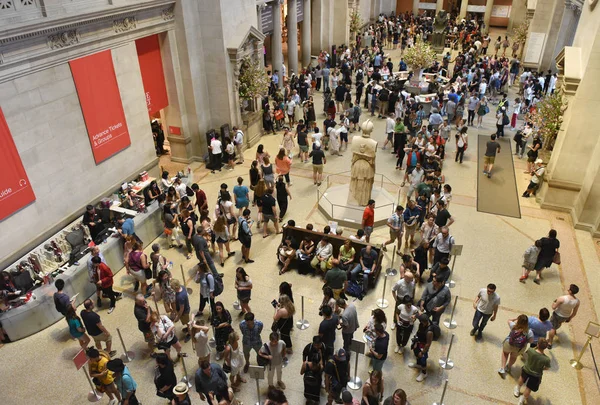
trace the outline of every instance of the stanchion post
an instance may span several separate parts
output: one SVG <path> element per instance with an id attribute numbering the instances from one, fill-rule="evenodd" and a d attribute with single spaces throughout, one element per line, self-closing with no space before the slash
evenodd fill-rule
<path id="1" fill-rule="evenodd" d="M 119 328 L 117 328 L 117 332 L 121 343 L 123 348 L 123 354 L 121 358 L 124 363 L 132 362 L 135 358 L 135 353 L 132 351 L 128 351 L 126 347 Z"/>
<path id="2" fill-rule="evenodd" d="M 450 343 L 448 349 L 446 358 L 440 358 L 439 361 L 441 368 L 446 369 L 451 369 L 455 366 L 453 362 L 450 358 L 450 354 L 455 334 L 453 333 L 451 337 Z"/>
<path id="3" fill-rule="evenodd" d="M 461 255 L 462 251 L 463 245 L 458 245 L 454 244 L 451 248 L 450 254 L 451 254 L 453 258 L 452 259 L 451 271 L 447 282 L 446 285 L 448 288 L 454 288 L 456 283 L 452 280 L 453 276 L 454 267 L 456 259 L 456 257 Z"/>
<path id="4" fill-rule="evenodd" d="M 395 258 L 396 254 L 396 250 L 397 246 L 395 245 L 394 244 L 393 250 L 391 264 L 390 269 L 389 267 L 386 271 L 386 275 L 389 276 L 396 276 L 398 273 L 398 269 L 397 271 L 394 267 Z"/>
<path id="5" fill-rule="evenodd" d="M 433 405 L 444 405 L 443 401 L 444 401 L 445 394 L 447 389 L 448 381 L 448 379 L 445 379 L 444 386 L 441 398 L 439 403 L 435 403 L 434 401 Z"/>
<path id="6" fill-rule="evenodd" d="M 184 376 L 182 377 L 181 382 L 186 383 L 188 387 L 189 388 L 193 387 L 192 386 L 191 382 L 189 381 L 187 369 L 185 363 L 184 357 L 180 357 L 182 364 L 184 372 Z"/>
<path id="7" fill-rule="evenodd" d="M 298 329 L 303 330 L 307 329 L 310 325 L 308 321 L 304 317 L 304 297 L 302 294 L 301 299 L 301 319 L 296 322 L 296 325 Z"/>
<path id="8" fill-rule="evenodd" d="M 388 301 L 384 298 L 385 296 L 386 287 L 387 277 L 388 277 L 387 274 L 385 274 L 384 279 L 383 290 L 381 299 L 377 300 L 377 305 L 378 307 L 383 309 L 388 307 L 389 305 Z M 368 283 L 368 278 L 367 281 Z"/>
<path id="9" fill-rule="evenodd" d="M 215 337 L 215 328 L 214 326 L 212 327 L 213 337 L 210 338 L 208 342 L 209 346 L 209 347 L 214 349 L 216 346 L 216 341 L 214 335 Z"/>
<path id="10" fill-rule="evenodd" d="M 365 343 L 354 339 L 351 343 L 350 350 L 355 353 L 355 358 L 354 377 L 350 379 L 347 385 L 350 389 L 355 390 L 359 390 L 362 386 L 362 382 L 360 378 L 357 373 L 358 362 L 358 358 L 361 353 L 364 354 L 365 350 Z"/>
<path id="11" fill-rule="evenodd" d="M 453 329 L 457 327 L 457 325 L 456 321 L 453 320 L 454 314 L 457 304 L 458 296 L 455 296 L 454 305 L 453 305 L 450 318 L 445 321 L 443 323 L 445 327 L 449 329 Z"/>
<path id="12" fill-rule="evenodd" d="M 91 402 L 97 402 L 101 400 L 102 398 L 102 393 L 97 392 L 88 373 L 87 368 L 83 367 L 85 375 L 92 390 L 92 391 L 88 393 L 88 401 Z"/>
<path id="13" fill-rule="evenodd" d="M 182 277 L 182 282 L 181 282 L 183 287 L 186 288 L 188 294 L 192 294 L 193 290 L 191 288 L 187 288 L 186 285 L 186 279 L 184 269 L 183 270 L 183 265 L 180 265 Z"/>

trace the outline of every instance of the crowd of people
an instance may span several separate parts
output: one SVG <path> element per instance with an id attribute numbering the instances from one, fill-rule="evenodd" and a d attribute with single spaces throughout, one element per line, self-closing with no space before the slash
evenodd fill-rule
<path id="1" fill-rule="evenodd" d="M 493 41 L 477 22 L 450 19 L 447 32 L 450 47 L 463 49 L 452 59 L 449 54 L 426 70 L 449 79 L 448 85 L 432 81 L 429 86 L 435 93 L 429 114 L 413 95 L 396 86 L 391 79 L 395 65 L 384 53 L 384 47 L 406 49 L 432 31 L 431 17 L 406 14 L 395 17 L 383 17 L 355 40 L 357 46 L 339 50 L 335 65 L 327 52 L 322 52 L 316 67 L 291 74 L 279 89 L 279 75 L 273 74 L 270 95 L 263 100 L 263 124 L 266 131 L 283 131 L 281 146 L 273 158 L 263 145 L 259 145 L 249 170 L 247 187 L 239 176 L 233 188 L 221 183 L 217 201 L 211 206 L 199 184 L 186 185 L 181 178 L 162 173 L 160 184 L 151 185 L 150 202 L 157 199 L 162 211 L 167 245 L 181 249 L 187 259 L 195 256 L 201 303 L 197 310 L 191 309 L 185 280 L 175 278 L 158 242 L 152 245 L 152 254 L 148 257 L 135 233 L 133 220 L 123 220 L 119 226 L 125 249 L 124 266 L 135 281 L 134 315 L 150 356 L 156 359 L 155 394 L 175 404 L 192 404 L 187 384 L 178 383 L 174 364 L 187 356 L 182 345 L 192 340 L 198 366 L 194 376 L 197 395 L 209 404 L 233 404 L 253 362 L 266 369 L 268 387 L 266 404 L 287 405 L 283 367 L 294 353 L 292 334 L 296 309 L 291 283 L 282 282 L 273 304 L 273 319 L 258 319 L 250 306 L 252 295 L 251 267 L 236 267 L 234 280 L 226 280 L 217 267 L 236 255 L 234 247 L 239 241 L 243 263 L 250 266 L 253 232 L 269 237 L 269 221 L 278 235 L 284 227 L 297 225 L 292 218 L 282 225 L 292 196 L 292 160 L 297 156 L 303 164 L 312 159 L 313 183 L 320 186 L 327 158 L 325 151 L 338 156 L 347 148 L 349 132 L 360 131 L 361 106 L 385 121 L 385 150 L 390 147 L 396 169 L 404 172 L 401 187 L 406 187 L 406 199 L 386 221 L 390 236 L 380 247 L 385 253 L 392 244 L 401 261 L 399 281 L 391 287 L 394 304 L 390 320 L 382 309 L 375 309 L 363 329 L 371 369 L 359 396 L 363 404 L 408 405 L 407 393 L 399 388 L 384 396 L 384 366 L 390 354 L 390 333 L 395 333 L 394 355 L 414 355 L 408 366 L 418 371 L 416 382 L 427 379 L 429 350 L 441 336 L 440 317 L 450 307 L 452 295 L 446 285 L 451 276 L 450 262 L 456 242 L 449 231 L 456 220 L 450 213 L 452 190 L 443 173 L 448 142 L 455 142 L 455 162 L 461 164 L 468 146 L 468 127 L 481 126 L 483 117 L 494 107 L 497 127 L 486 155 L 486 174 L 490 177 L 495 153 L 500 150 L 496 137 L 504 137 L 504 127 L 518 128 L 517 153 L 522 157 L 526 148 L 532 180 L 524 196 L 534 195 L 544 170 L 537 153 L 542 144 L 531 122 L 518 126 L 516 120 L 556 87 L 556 76 L 525 71 L 519 76 L 518 44 L 512 44 L 512 60 L 505 55 L 510 45 L 508 38 Z M 323 299 L 318 309 L 321 321 L 311 342 L 302 348 L 300 370 L 285 369 L 286 377 L 301 375 L 306 404 L 318 404 L 323 395 L 331 403 L 356 404 L 357 400 L 345 388 L 350 379 L 351 343 L 360 327 L 357 307 L 348 296 L 365 297 L 378 254 L 369 244 L 356 253 L 351 240 L 369 243 L 374 228 L 375 200 L 370 200 L 363 214 L 361 228 L 334 253 L 329 234 L 340 236 L 344 230 L 325 227 L 317 244 L 310 237 L 298 242 L 286 236 L 277 249 L 281 274 L 291 270 L 293 260 L 301 273 L 313 272 L 322 276 Z M 94 307 L 101 307 L 103 297 L 110 300 L 109 315 L 122 295 L 113 291 L 112 273 L 98 247 L 94 247 L 88 265 L 90 280 L 97 288 L 97 302 L 87 299 L 79 316 L 60 279 L 56 281 L 55 308 L 66 317 L 71 334 L 87 352 L 89 372 L 98 391 L 123 404 L 137 405 L 135 379 L 112 348 L 112 333 L 106 329 Z M 514 393 L 523 404 L 539 387 L 543 372 L 551 366 L 545 351 L 551 348 L 557 329 L 577 315 L 579 288 L 572 283 L 567 292 L 552 303 L 552 316 L 547 308 L 540 309 L 538 317 L 522 315 L 508 321 L 509 331 L 502 345 L 500 376 L 510 374 L 519 354 L 527 354 Z M 526 282 L 530 271 L 536 271 L 535 283 L 539 285 L 543 270 L 560 261 L 557 233 L 553 230 L 525 251 L 521 282 Z M 501 300 L 495 284 L 490 283 L 475 296 L 471 335 L 480 341 L 487 323 L 496 319 Z M 217 137 L 212 139 L 210 149 L 220 168 L 224 155 L 229 169 L 243 162 L 243 132 L 234 127 L 234 140 L 228 138 L 224 149 Z M 234 319 L 219 295 L 233 287 L 240 307 L 239 320 Z M 508 87 L 516 83 L 518 76 L 520 97 L 512 105 L 507 98 Z M 321 111 L 316 108 L 312 95 L 323 90 L 325 103 Z M 316 111 L 323 112 L 326 119 L 319 125 Z M 400 59 L 397 70 L 407 71 L 406 63 Z M 212 333 L 215 349 L 208 344 Z M 311 223 L 305 229 L 317 231 Z M 164 311 L 156 303 L 163 300 Z"/>

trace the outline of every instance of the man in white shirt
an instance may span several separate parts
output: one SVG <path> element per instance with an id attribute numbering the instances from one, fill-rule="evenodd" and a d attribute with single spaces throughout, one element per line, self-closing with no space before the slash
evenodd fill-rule
<path id="1" fill-rule="evenodd" d="M 403 301 L 404 297 L 408 295 L 413 299 L 414 297 L 416 283 L 415 282 L 413 273 L 409 271 L 405 271 L 403 279 L 402 277 L 392 288 L 392 295 L 395 299 L 394 320 L 391 326 L 391 330 L 395 329 L 396 321 L 396 317 L 399 310 L 399 306 Z"/>
<path id="2" fill-rule="evenodd" d="M 244 162 L 243 148 L 244 136 L 243 132 L 238 128 L 234 125 L 233 130 L 233 131 L 235 135 L 233 140 L 236 148 L 236 152 L 238 159 L 237 165 L 245 163 Z"/>
<path id="3" fill-rule="evenodd" d="M 485 288 L 481 289 L 473 303 L 473 305 L 475 312 L 472 323 L 473 328 L 469 334 L 474 337 L 477 332 L 476 340 L 480 340 L 482 337 L 482 332 L 489 320 L 493 322 L 495 320 L 500 302 L 500 298 L 496 291 L 496 285 L 491 283 Z"/>
<path id="4" fill-rule="evenodd" d="M 394 131 L 395 121 L 395 113 L 391 113 L 387 116 L 386 121 L 386 136 L 387 136 L 383 146 L 384 151 L 386 148 L 388 143 L 392 144 Z"/>
<path id="5" fill-rule="evenodd" d="M 550 78 L 550 80 L 548 88 L 548 92 L 549 94 L 553 94 L 556 87 L 557 75 L 555 72 Z"/>
<path id="6" fill-rule="evenodd" d="M 215 174 L 215 169 L 221 171 L 222 144 L 220 140 L 216 136 L 211 139 L 209 148 L 211 152 L 212 161 L 211 163 L 211 173 Z"/>
<path id="7" fill-rule="evenodd" d="M 526 191 L 523 193 L 522 197 L 528 198 L 533 194 L 535 195 L 536 191 L 538 188 L 545 172 L 545 168 L 543 164 L 543 159 L 536 159 L 534 165 L 534 169 L 531 173 L 531 179 Z"/>
<path id="8" fill-rule="evenodd" d="M 288 117 L 288 121 L 291 129 L 294 125 L 294 114 L 296 106 L 296 102 L 292 100 L 292 96 L 288 96 L 288 100 L 285 104 L 286 113 Z"/>

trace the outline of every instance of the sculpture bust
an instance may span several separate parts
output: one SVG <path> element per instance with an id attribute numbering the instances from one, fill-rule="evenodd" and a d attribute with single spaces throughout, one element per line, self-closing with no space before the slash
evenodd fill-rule
<path id="1" fill-rule="evenodd" d="M 446 29 L 448 21 L 448 16 L 445 10 L 440 10 L 435 17 L 434 22 L 434 32 L 439 33 L 443 32 Z"/>
<path id="2" fill-rule="evenodd" d="M 352 140 L 352 151 L 353 153 L 351 167 L 351 179 L 348 198 L 348 204 L 353 205 L 366 206 L 371 197 L 372 189 L 375 173 L 375 159 L 377 147 L 377 141 L 370 138 L 370 134 L 373 130 L 374 126 L 371 120 L 367 120 L 361 125 L 362 133 L 361 137 L 355 136 Z"/>

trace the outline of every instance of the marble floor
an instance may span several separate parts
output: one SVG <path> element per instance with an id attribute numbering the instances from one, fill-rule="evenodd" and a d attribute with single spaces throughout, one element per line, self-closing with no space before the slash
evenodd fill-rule
<path id="1" fill-rule="evenodd" d="M 585 232 L 574 230 L 568 214 L 540 209 L 535 200 L 520 198 L 522 218 L 518 219 L 481 213 L 476 210 L 476 148 L 468 149 L 462 166 L 452 160 L 455 147 L 450 144 L 444 168 L 446 182 L 452 185 L 454 198 L 449 211 L 456 220 L 450 232 L 464 248 L 455 265 L 453 296 L 458 297 L 454 317 L 459 326 L 452 331 L 442 327 L 442 338 L 431 347 L 429 362 L 429 378 L 421 383 L 415 382 L 416 372 L 406 366 L 413 356 L 407 353 L 404 358 L 393 353 L 393 343 L 384 368 L 385 396 L 398 387 L 405 390 L 412 405 L 423 405 L 439 402 L 446 379 L 448 383 L 444 404 L 515 404 L 518 400 L 511 394 L 522 363 L 518 360 L 512 374 L 503 380 L 497 373 L 501 354 L 501 343 L 508 333 L 507 320 L 523 313 L 530 315 L 547 306 L 573 282 L 580 286 L 581 307 L 578 316 L 559 331 L 555 346 L 549 353 L 553 367 L 545 373 L 540 391 L 532 396 L 532 404 L 598 404 L 598 383 L 589 349 L 583 356 L 584 370 L 578 371 L 570 367 L 569 360 L 578 354 L 585 340 L 584 331 L 588 321 L 598 321 L 600 289 L 598 242 Z M 85 404 L 89 387 L 82 372 L 75 369 L 72 359 L 79 350 L 77 342 L 71 339 L 63 321 L 33 336 L 0 348 L 0 361 L 3 371 L 0 381 L 1 404 L 12 405 L 45 403 L 56 404 Z M 275 298 L 278 285 L 283 280 L 292 283 L 298 311 L 295 318 L 301 318 L 300 303 L 304 298 L 304 316 L 311 324 L 307 330 L 295 330 L 292 337 L 295 351 L 283 373 L 289 404 L 303 405 L 303 385 L 300 376 L 301 350 L 318 330 L 321 280 L 291 272 L 279 277 L 274 255 L 280 237 L 273 236 L 263 239 L 260 231 L 256 230 L 251 252 L 256 263 L 245 266 L 254 283 L 251 307 L 257 318 L 269 326 L 274 312 L 269 302 Z M 121 270 L 116 277 L 116 289 L 126 294 L 110 316 L 105 306 L 99 312 L 105 325 L 113 335 L 113 346 L 121 354 L 122 348 L 117 335 L 119 329 L 128 348 L 136 353 L 136 359 L 128 365 L 138 384 L 138 398 L 145 404 L 166 404 L 165 400 L 156 397 L 153 381 L 155 361 L 144 354 L 145 346 L 133 315 L 132 279 Z M 550 228 L 556 228 L 561 244 L 562 264 L 547 271 L 541 285 L 518 283 L 523 252 L 536 239 L 547 234 Z M 299 227 L 312 222 L 318 230 L 328 223 L 318 210 L 311 166 L 295 160 L 292 167 L 292 198 L 286 219 L 294 219 Z M 491 282 L 497 284 L 502 303 L 496 321 L 488 323 L 482 342 L 476 342 L 469 334 L 473 310 L 472 303 L 478 291 Z M 211 204 L 215 202 L 219 184 L 225 182 L 232 187 L 239 175 L 248 180 L 248 169 L 255 152 L 255 148 L 245 152 L 246 164 L 213 175 L 200 164 L 192 164 L 194 180 L 206 191 Z M 185 269 L 187 286 L 192 288 L 191 307 L 197 309 L 199 301 L 198 286 L 190 278 L 194 260 L 187 260 L 179 249 L 168 249 L 163 236 L 155 241 L 163 246 L 165 256 L 175 263 L 174 277 L 181 279 L 180 264 Z M 236 295 L 232 283 L 235 268 L 241 264 L 240 245 L 236 242 L 231 245 L 236 255 L 225 262 L 225 292 L 219 297 L 237 320 L 237 312 L 231 307 Z M 397 276 L 388 280 L 385 292 L 383 278 L 364 300 L 356 301 L 361 327 L 367 323 L 371 310 L 382 295 L 391 300 L 390 288 Z M 395 157 L 380 148 L 377 155 L 377 171 L 400 185 L 403 172 L 395 171 Z M 327 156 L 326 175 L 348 171 L 352 153 L 346 152 L 343 157 Z M 255 382 L 250 380 L 237 395 L 246 404 L 255 404 L 257 397 Z M 523 173 L 525 162 L 515 158 L 515 170 L 519 195 L 525 190 L 529 176 Z M 455 336 L 450 356 L 456 363 L 452 370 L 442 370 L 437 359 L 445 357 L 452 332 Z M 491 134 L 495 128 L 493 118 L 487 116 L 481 129 L 469 128 L 471 142 L 479 134 Z M 263 136 L 262 142 L 271 155 L 275 155 L 282 138 L 280 134 Z M 373 137 L 382 145 L 385 138 L 384 120 L 375 119 Z M 190 342 L 183 346 L 190 356 L 186 361 L 189 376 L 193 375 L 197 367 Z M 379 227 L 373 232 L 372 243 L 381 243 L 387 239 L 387 227 Z M 368 361 L 361 355 L 358 362 L 358 377 L 367 378 Z M 267 383 L 260 381 L 261 401 L 265 398 Z M 392 253 L 390 248 L 384 260 L 384 268 L 389 267 Z M 321 106 L 322 94 L 315 94 L 316 106 Z M 391 56 L 396 64 L 400 52 L 391 51 Z M 180 363 L 176 369 L 178 377 L 184 375 Z M 600 354 L 600 346 L 595 339 L 592 346 Z M 392 316 L 392 307 L 385 309 L 388 318 Z M 195 393 L 193 403 L 203 403 Z M 336 347 L 341 345 L 341 336 L 337 336 Z M 506 143 L 512 138 L 512 132 L 508 131 Z M 346 228 L 345 236 L 354 231 Z M 450 308 L 442 318 L 449 317 Z"/>

